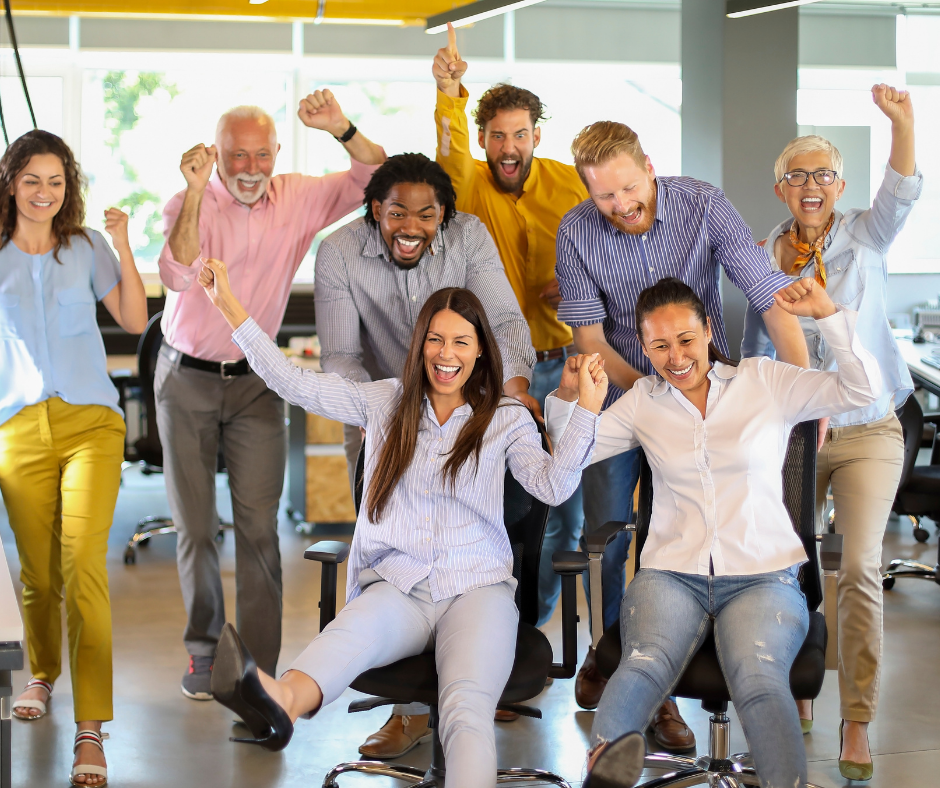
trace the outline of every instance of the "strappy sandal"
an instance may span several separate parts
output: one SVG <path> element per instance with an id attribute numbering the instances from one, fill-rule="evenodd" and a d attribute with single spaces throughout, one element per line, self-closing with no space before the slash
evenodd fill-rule
<path id="1" fill-rule="evenodd" d="M 70 785 L 82 788 L 102 788 L 107 785 L 107 768 L 90 764 L 76 764 L 72 769 L 70 775 Z M 103 753 L 102 734 L 93 730 L 82 730 L 77 732 L 73 747 L 73 755 L 77 750 L 78 746 L 84 743 L 91 743 L 98 747 Z M 75 778 L 80 775 L 88 775 L 103 776 L 106 780 L 92 784 L 75 782 Z"/>
<path id="2" fill-rule="evenodd" d="M 38 720 L 47 714 L 47 706 L 53 693 L 53 685 L 43 680 L 35 678 L 31 678 L 24 687 L 24 692 L 36 687 L 43 689 L 48 694 L 45 701 L 29 699 L 18 700 L 13 703 L 12 715 L 21 720 L 28 721 Z M 17 712 L 17 709 L 35 709 L 41 712 L 37 715 L 22 714 Z"/>

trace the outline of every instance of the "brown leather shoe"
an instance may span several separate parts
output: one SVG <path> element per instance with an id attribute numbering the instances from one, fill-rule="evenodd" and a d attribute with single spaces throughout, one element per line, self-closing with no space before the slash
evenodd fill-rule
<path id="1" fill-rule="evenodd" d="M 495 713 L 495 722 L 512 722 L 519 719 L 519 714 L 510 710 L 504 710 L 498 709 Z"/>
<path id="2" fill-rule="evenodd" d="M 607 680 L 597 669 L 594 648 L 590 647 L 583 663 L 577 675 L 575 685 L 575 699 L 579 706 L 587 710 L 592 710 L 596 708 L 607 684 Z"/>
<path id="3" fill-rule="evenodd" d="M 428 725 L 429 714 L 409 716 L 392 715 L 379 731 L 369 736 L 359 748 L 359 752 L 368 758 L 377 759 L 390 759 L 400 757 L 422 743 L 431 740 L 433 734 Z"/>
<path id="4" fill-rule="evenodd" d="M 654 717 L 651 726 L 656 743 L 665 750 L 680 752 L 695 748 L 696 744 L 694 735 L 681 716 L 676 703 L 668 698 Z"/>

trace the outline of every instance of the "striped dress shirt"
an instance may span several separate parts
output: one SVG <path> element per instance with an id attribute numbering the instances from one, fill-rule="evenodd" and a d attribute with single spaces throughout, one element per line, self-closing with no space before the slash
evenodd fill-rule
<path id="1" fill-rule="evenodd" d="M 606 340 L 621 357 L 641 373 L 650 374 L 654 371 L 643 353 L 635 326 L 635 307 L 640 292 L 665 277 L 676 277 L 691 287 L 702 300 L 711 322 L 714 342 L 723 353 L 729 354 L 722 316 L 719 266 L 723 267 L 732 283 L 742 290 L 753 309 L 762 315 L 773 303 L 773 293 L 789 285 L 788 277 L 772 270 L 766 252 L 754 243 L 750 230 L 720 189 L 688 177 L 657 177 L 657 213 L 651 229 L 643 235 L 630 235 L 615 228 L 588 199 L 565 215 L 558 231 L 556 273 L 563 299 L 558 318 L 573 327 L 602 323 Z M 611 382 L 605 404 L 607 408 L 625 392 Z"/>
<path id="2" fill-rule="evenodd" d="M 427 577 L 434 602 L 510 579 L 514 560 L 503 520 L 504 477 L 507 466 L 522 486 L 534 496 L 554 507 L 571 496 L 594 449 L 598 417 L 577 406 L 565 431 L 556 444 L 553 457 L 544 452 L 536 426 L 528 409 L 507 397 L 497 410 L 485 434 L 477 468 L 472 459 L 463 465 L 453 488 L 442 477 L 442 468 L 472 410 L 465 403 L 441 426 L 426 398 L 413 460 L 394 491 L 379 522 L 371 523 L 364 505 L 358 514 L 347 577 L 347 602 L 359 595 L 359 573 L 369 567 L 404 593 Z M 366 428 L 364 490 L 368 490 L 386 432 L 402 389 L 397 379 L 358 383 L 333 374 L 317 373 L 294 366 L 251 318 L 231 335 L 257 374 L 284 399 L 327 418 Z"/>
<path id="3" fill-rule="evenodd" d="M 445 227 L 440 226 L 434 239 L 416 266 L 406 269 L 395 264 L 379 229 L 360 218 L 336 231 L 321 243 L 316 258 L 315 302 L 322 369 L 358 382 L 398 377 L 404 367 L 417 317 L 428 298 L 436 291 L 448 287 L 468 288 L 480 299 L 502 354 L 505 380 L 519 376 L 531 380 L 535 359 L 528 326 L 508 281 L 493 240 L 483 223 L 475 216 L 458 212 Z"/>

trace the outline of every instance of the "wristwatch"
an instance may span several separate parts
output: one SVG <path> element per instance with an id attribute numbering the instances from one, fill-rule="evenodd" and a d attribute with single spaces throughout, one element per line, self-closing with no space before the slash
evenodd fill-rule
<path id="1" fill-rule="evenodd" d="M 349 128 L 347 130 L 342 136 L 338 137 L 334 137 L 338 142 L 343 143 L 347 142 L 356 134 L 357 130 L 356 126 L 350 122 Z"/>

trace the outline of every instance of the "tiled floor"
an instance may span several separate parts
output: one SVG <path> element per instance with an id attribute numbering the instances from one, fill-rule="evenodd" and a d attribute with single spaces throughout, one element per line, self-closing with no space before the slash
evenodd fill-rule
<path id="1" fill-rule="evenodd" d="M 175 537 L 161 537 L 130 567 L 122 563 L 123 543 L 139 516 L 167 512 L 161 477 L 144 478 L 130 472 L 121 493 L 112 532 L 109 565 L 114 614 L 115 720 L 106 726 L 110 784 L 118 788 L 137 786 L 245 786 L 317 788 L 325 772 L 338 761 L 357 758 L 356 746 L 387 718 L 385 708 L 349 716 L 345 707 L 359 694 L 350 691 L 310 722 L 300 722 L 291 745 L 280 755 L 227 742 L 233 731 L 230 714 L 218 704 L 188 701 L 179 692 L 179 681 L 188 660 L 181 641 L 184 619 L 173 554 Z M 940 586 L 920 581 L 901 581 L 886 597 L 886 645 L 879 717 L 870 730 L 876 770 L 872 788 L 940 785 Z M 537 701 L 544 719 L 524 720 L 496 726 L 500 766 L 532 766 L 557 771 L 577 786 L 581 780 L 584 750 L 593 715 L 574 705 L 572 681 L 557 681 Z M 13 723 L 13 785 L 20 787 L 67 785 L 73 731 L 68 673 L 58 680 L 50 715 L 37 723 Z M 317 632 L 318 568 L 301 557 L 311 538 L 297 535 L 285 517 L 280 527 L 284 572 L 284 640 L 281 665 L 286 666 Z M 835 674 L 829 674 L 821 697 L 816 704 L 816 728 L 806 739 L 811 781 L 827 787 L 846 785 L 837 770 L 838 689 Z M 937 539 L 933 527 L 927 545 L 915 543 L 904 520 L 890 522 L 885 557 L 918 557 L 932 565 L 937 559 Z M 234 544 L 230 534 L 222 549 L 229 619 L 234 615 Z M 679 702 L 698 739 L 700 752 L 707 746 L 707 715 L 692 702 Z M 11 533 L 0 507 L 0 532 L 14 575 L 19 571 Z M 402 784 L 386 778 L 349 776 L 340 785 L 383 787 Z M 430 748 L 424 744 L 406 757 L 414 765 L 427 764 Z M 747 749 L 737 720 L 733 722 L 732 751 Z M 220 481 L 220 508 L 225 515 L 229 508 L 224 481 Z M 14 692 L 18 692 L 29 676 L 26 671 L 14 675 Z M 558 618 L 546 628 L 558 647 Z M 582 626 L 581 655 L 588 639 Z"/>

